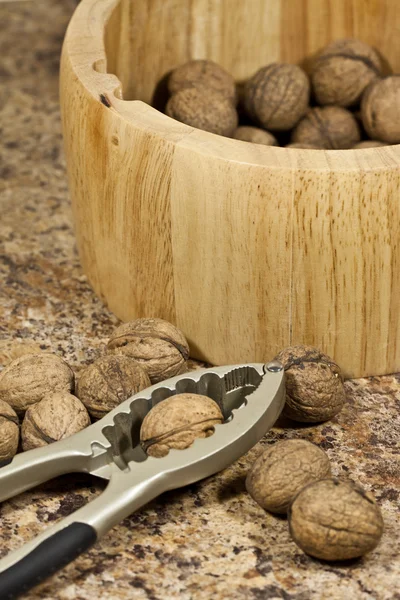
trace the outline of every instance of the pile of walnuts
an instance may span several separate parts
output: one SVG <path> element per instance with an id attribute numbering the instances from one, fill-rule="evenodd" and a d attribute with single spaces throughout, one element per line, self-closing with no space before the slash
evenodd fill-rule
<path id="1" fill-rule="evenodd" d="M 28 450 L 44 446 L 72 435 L 90 425 L 92 419 L 99 419 L 130 397 L 149 386 L 186 371 L 190 347 L 181 331 L 163 319 L 152 318 L 123 323 L 111 336 L 104 354 L 80 372 L 77 382 L 73 370 L 62 358 L 46 352 L 23 355 L 9 363 L 0 374 L 0 461 L 10 461 L 20 448 Z M 292 539 L 308 554 L 325 560 L 341 560 L 361 556 L 376 546 L 383 532 L 383 520 L 375 500 L 355 484 L 332 478 L 329 458 L 323 450 L 306 440 L 292 439 L 272 444 L 256 461 L 247 475 L 246 488 L 253 499 L 264 509 L 274 513 L 287 513 Z M 286 398 L 283 413 L 287 418 L 300 422 L 317 423 L 333 418 L 345 404 L 345 391 L 339 366 L 329 357 L 317 349 L 309 346 L 292 346 L 281 351 L 275 358 L 283 364 L 285 370 Z M 140 432 L 140 442 L 146 454 L 157 458 L 166 456 L 171 449 L 184 449 L 190 447 L 196 438 L 206 438 L 213 434 L 215 425 L 225 422 L 219 404 L 209 397 L 192 392 L 174 395 L 155 405 L 143 419 Z"/>
<path id="2" fill-rule="evenodd" d="M 332 477 L 330 461 L 325 451 L 309 441 L 301 439 L 291 439 L 274 443 L 258 457 L 248 474 L 246 480 L 246 488 L 251 497 L 264 509 L 272 513 L 287 514 L 290 534 L 297 545 L 306 553 L 317 558 L 327 560 L 345 560 L 360 557 L 376 547 L 383 533 L 383 520 L 380 510 L 373 497 L 352 481 L 340 480 Z"/>
<path id="3" fill-rule="evenodd" d="M 373 497 L 351 481 L 343 481 L 332 477 L 330 461 L 325 451 L 309 441 L 295 438 L 274 443 L 258 457 L 247 475 L 246 488 L 251 497 L 264 509 L 272 513 L 287 514 L 290 534 L 298 546 L 305 552 L 316 558 L 327 560 L 343 560 L 360 557 L 377 546 L 383 532 L 383 520 L 380 510 Z M 285 416 L 296 421 L 314 423 L 328 420 L 337 414 L 345 403 L 345 394 L 340 369 L 334 361 L 317 349 L 309 346 L 292 346 L 281 351 L 276 357 L 284 366 L 285 374 L 286 400 L 283 411 Z"/>
<path id="4" fill-rule="evenodd" d="M 282 145 L 289 148 L 328 149 L 368 148 L 400 143 L 400 75 L 387 75 L 381 56 L 376 50 L 360 40 L 348 38 L 334 41 L 324 48 L 311 60 L 308 72 L 296 65 L 284 63 L 271 63 L 261 68 L 248 80 L 236 85 L 232 76 L 219 65 L 210 60 L 192 60 L 176 68 L 169 76 L 168 83 L 170 97 L 166 106 L 166 114 L 193 127 L 240 140 L 270 146 Z"/>
<path id="5" fill-rule="evenodd" d="M 106 353 L 83 370 L 77 379 L 72 369 L 61 357 L 47 352 L 26 354 L 10 362 L 0 374 L 0 462 L 12 459 L 19 449 L 28 450 L 43 446 L 70 436 L 91 424 L 91 419 L 99 419 L 131 396 L 157 382 L 185 372 L 189 355 L 189 346 L 181 331 L 171 324 L 161 319 L 149 318 L 126 323 L 118 327 L 108 342 Z"/>

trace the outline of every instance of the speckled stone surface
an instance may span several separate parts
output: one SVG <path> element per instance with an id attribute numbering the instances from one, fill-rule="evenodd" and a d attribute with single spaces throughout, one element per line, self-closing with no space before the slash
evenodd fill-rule
<path id="1" fill-rule="evenodd" d="M 287 600 L 332 599 L 387 600 L 400 597 L 399 483 L 400 374 L 346 382 L 347 403 L 343 411 L 331 421 L 317 426 L 294 426 L 282 421 L 254 449 L 224 472 L 189 487 L 165 494 L 121 523 L 79 559 L 24 597 L 28 600 L 167 599 L 283 599 Z M 77 2 L 70 0 L 41 0 L 33 2 L 0 2 L 0 194 L 1 224 L 0 247 L 0 367 L 23 351 L 42 349 L 53 351 L 67 359 L 77 372 L 101 353 L 108 338 L 118 321 L 93 294 L 80 268 L 75 248 L 62 147 L 58 101 L 58 59 L 65 26 Z M 379 546 L 365 558 L 345 564 L 326 564 L 306 556 L 290 539 L 286 519 L 270 515 L 255 504 L 245 491 L 244 480 L 248 469 L 263 448 L 277 440 L 298 437 L 314 441 L 328 452 L 336 476 L 354 479 L 375 494 L 385 519 L 385 533 Z M 93 498 L 104 488 L 102 483 L 85 475 L 69 475 L 52 481 L 0 505 L 0 557 Z"/>

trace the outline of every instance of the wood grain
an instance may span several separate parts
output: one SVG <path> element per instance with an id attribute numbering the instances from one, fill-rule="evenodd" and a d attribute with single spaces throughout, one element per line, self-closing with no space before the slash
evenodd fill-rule
<path id="1" fill-rule="evenodd" d="M 106 30 L 106 51 L 109 58 L 109 71 L 116 74 L 123 84 L 125 99 L 138 99 L 151 103 L 158 84 L 173 68 L 192 58 L 209 58 L 221 64 L 240 82 L 250 76 L 261 66 L 277 60 L 300 63 L 334 39 L 345 37 L 356 37 L 379 48 L 383 55 L 389 57 L 392 68 L 400 72 L 400 44 L 398 6 L 396 0 L 159 0 L 121 0 Z"/>
<path id="2" fill-rule="evenodd" d="M 178 324 L 190 341 L 192 356 L 217 364 L 267 360 L 290 343 L 306 343 L 318 346 L 340 363 L 347 377 L 400 371 L 400 146 L 340 151 L 292 150 L 254 145 L 195 130 L 167 117 L 144 102 L 162 101 L 166 73 L 189 58 L 210 58 L 226 66 L 240 81 L 271 60 L 299 62 L 334 38 L 354 35 L 381 48 L 394 68 L 400 70 L 400 16 L 396 0 L 302 0 L 251 0 L 244 2 L 220 0 L 83 0 L 75 12 L 64 43 L 61 74 L 61 95 L 64 135 L 78 246 L 83 266 L 95 290 L 118 316 L 125 320 L 143 316 L 159 316 Z"/>

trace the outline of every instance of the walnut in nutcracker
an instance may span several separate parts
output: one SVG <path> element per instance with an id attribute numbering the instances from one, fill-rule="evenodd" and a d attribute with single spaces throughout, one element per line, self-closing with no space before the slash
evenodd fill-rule
<path id="1" fill-rule="evenodd" d="M 0 462 L 12 459 L 17 452 L 20 432 L 19 429 L 19 420 L 17 414 L 7 402 L 0 400 Z"/>
<path id="2" fill-rule="evenodd" d="M 141 427 L 140 434 L 141 445 L 148 455 L 156 457 L 162 457 L 167 455 L 170 449 L 185 449 L 192 445 L 196 438 L 206 438 L 213 434 L 214 426 L 224 421 L 222 413 L 217 403 L 211 398 L 199 394 L 181 393 L 170 397 L 160 402 L 151 409 L 144 419 Z"/>
<path id="3" fill-rule="evenodd" d="M 316 99 L 319 105 L 334 105 L 347 107 L 357 104 L 367 86 L 374 80 L 382 75 L 382 65 L 379 55 L 371 46 L 357 39 L 348 38 L 334 41 L 323 49 L 314 61 L 311 78 Z"/>
<path id="4" fill-rule="evenodd" d="M 44 353 L 25 355 L 12 361 L 0 374 L 0 399 L 10 404 L 18 414 L 22 414 L 31 405 L 40 401 L 49 394 L 62 391 L 71 392 L 74 388 L 74 373 L 67 363 L 56 354 Z"/>
<path id="5" fill-rule="evenodd" d="M 187 62 L 173 70 L 168 79 L 168 88 L 171 96 L 184 89 L 201 86 L 220 93 L 234 104 L 236 101 L 236 87 L 234 79 L 230 73 L 229 73 L 219 65 L 213 61 L 200 59 L 201 60 L 192 60 Z"/>
<path id="6" fill-rule="evenodd" d="M 249 472 L 246 479 L 246 489 L 255 501 L 262 507 L 270 512 L 284 514 L 295 496 L 304 486 L 314 481 L 328 477 L 331 473 L 330 461 L 326 453 L 316 445 L 308 441 L 300 439 L 278 441 L 268 448 L 263 453 L 256 461 Z"/>
<path id="7" fill-rule="evenodd" d="M 85 406 L 92 417 L 100 419 L 106 414 L 128 398 L 151 385 L 148 375 L 138 363 L 127 355 L 107 355 L 99 358 L 80 373 L 76 388 L 76 394 Z"/>
<path id="8" fill-rule="evenodd" d="M 173 95 L 169 100 L 166 107 L 166 114 L 171 117 L 190 126 L 213 133 L 230 137 L 238 126 L 238 117 L 236 109 L 231 100 L 220 93 L 203 86 L 197 87 L 185 88 Z"/>
<path id="9" fill-rule="evenodd" d="M 390 144 L 400 144 L 400 75 L 393 75 L 373 82 L 369 85 L 364 94 L 362 99 L 361 108 L 362 121 L 365 129 L 371 138 Z"/>
<path id="10" fill-rule="evenodd" d="M 90 425 L 90 417 L 85 407 L 80 400 L 71 394 L 64 392 L 57 392 L 43 399 L 39 402 L 29 407 L 26 412 L 22 423 L 21 432 L 22 446 L 24 451 L 44 446 L 68 437 L 80 431 Z"/>
<path id="11" fill-rule="evenodd" d="M 362 556 L 376 547 L 382 535 L 384 527 L 383 519 L 379 508 L 371 494 L 366 492 L 360 487 L 352 482 L 335 479 L 326 479 L 309 484 L 299 492 L 289 508 L 288 515 L 290 534 L 297 545 L 306 553 L 317 558 L 327 560 L 346 560 Z"/>
<path id="12" fill-rule="evenodd" d="M 345 401 L 345 391 L 340 368 L 332 359 L 314 347 L 298 345 L 286 348 L 279 353 L 275 358 L 285 366 L 286 398 L 283 414 L 291 419 L 302 422 L 320 422 L 330 419 L 342 409 Z"/>
<path id="13" fill-rule="evenodd" d="M 109 340 L 107 348 L 111 353 L 123 354 L 136 360 L 146 372 L 153 384 L 173 376 L 183 373 L 187 370 L 187 361 L 189 357 L 189 346 L 182 332 L 176 327 L 163 319 L 155 318 L 143 318 L 125 323 L 118 327 Z"/>
<path id="14" fill-rule="evenodd" d="M 346 109 L 336 106 L 327 106 L 321 108 L 317 107 L 309 110 L 306 115 L 302 118 L 293 131 L 291 141 L 293 143 L 309 144 L 324 149 L 345 149 L 350 148 L 360 141 L 361 136 L 359 126 L 356 119 L 352 113 Z"/>
<path id="15" fill-rule="evenodd" d="M 258 70 L 246 83 L 244 91 L 244 105 L 249 116 L 267 130 L 278 131 L 290 130 L 304 115 L 308 109 L 310 92 L 310 85 L 308 77 L 304 71 L 298 66 L 284 63 L 273 63 Z"/>

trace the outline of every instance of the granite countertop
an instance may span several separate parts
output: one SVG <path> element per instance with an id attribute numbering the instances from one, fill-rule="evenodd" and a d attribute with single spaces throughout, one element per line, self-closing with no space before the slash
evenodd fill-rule
<path id="1" fill-rule="evenodd" d="M 347 405 L 332 421 L 316 426 L 290 426 L 282 421 L 256 447 L 224 472 L 183 489 L 166 493 L 121 523 L 72 564 L 24 597 L 28 600 L 161 599 L 294 599 L 400 599 L 399 468 L 399 426 L 400 374 L 346 381 Z M 50 350 L 64 357 L 77 371 L 98 356 L 118 321 L 93 293 L 79 265 L 73 233 L 62 144 L 58 99 L 58 61 L 64 30 L 77 2 L 73 0 L 0 2 L 0 134 L 0 199 L 1 203 L 0 268 L 0 367 L 21 353 L 21 348 Z M 386 530 L 379 546 L 365 558 L 344 564 L 319 562 L 305 555 L 290 539 L 286 520 L 264 512 L 246 493 L 243 482 L 250 465 L 269 443 L 285 438 L 302 438 L 314 441 L 328 452 L 336 475 L 354 480 L 373 492 L 383 512 Z M 68 475 L 49 482 L 0 505 L 0 557 L 101 493 L 104 483 L 85 475 Z"/>

